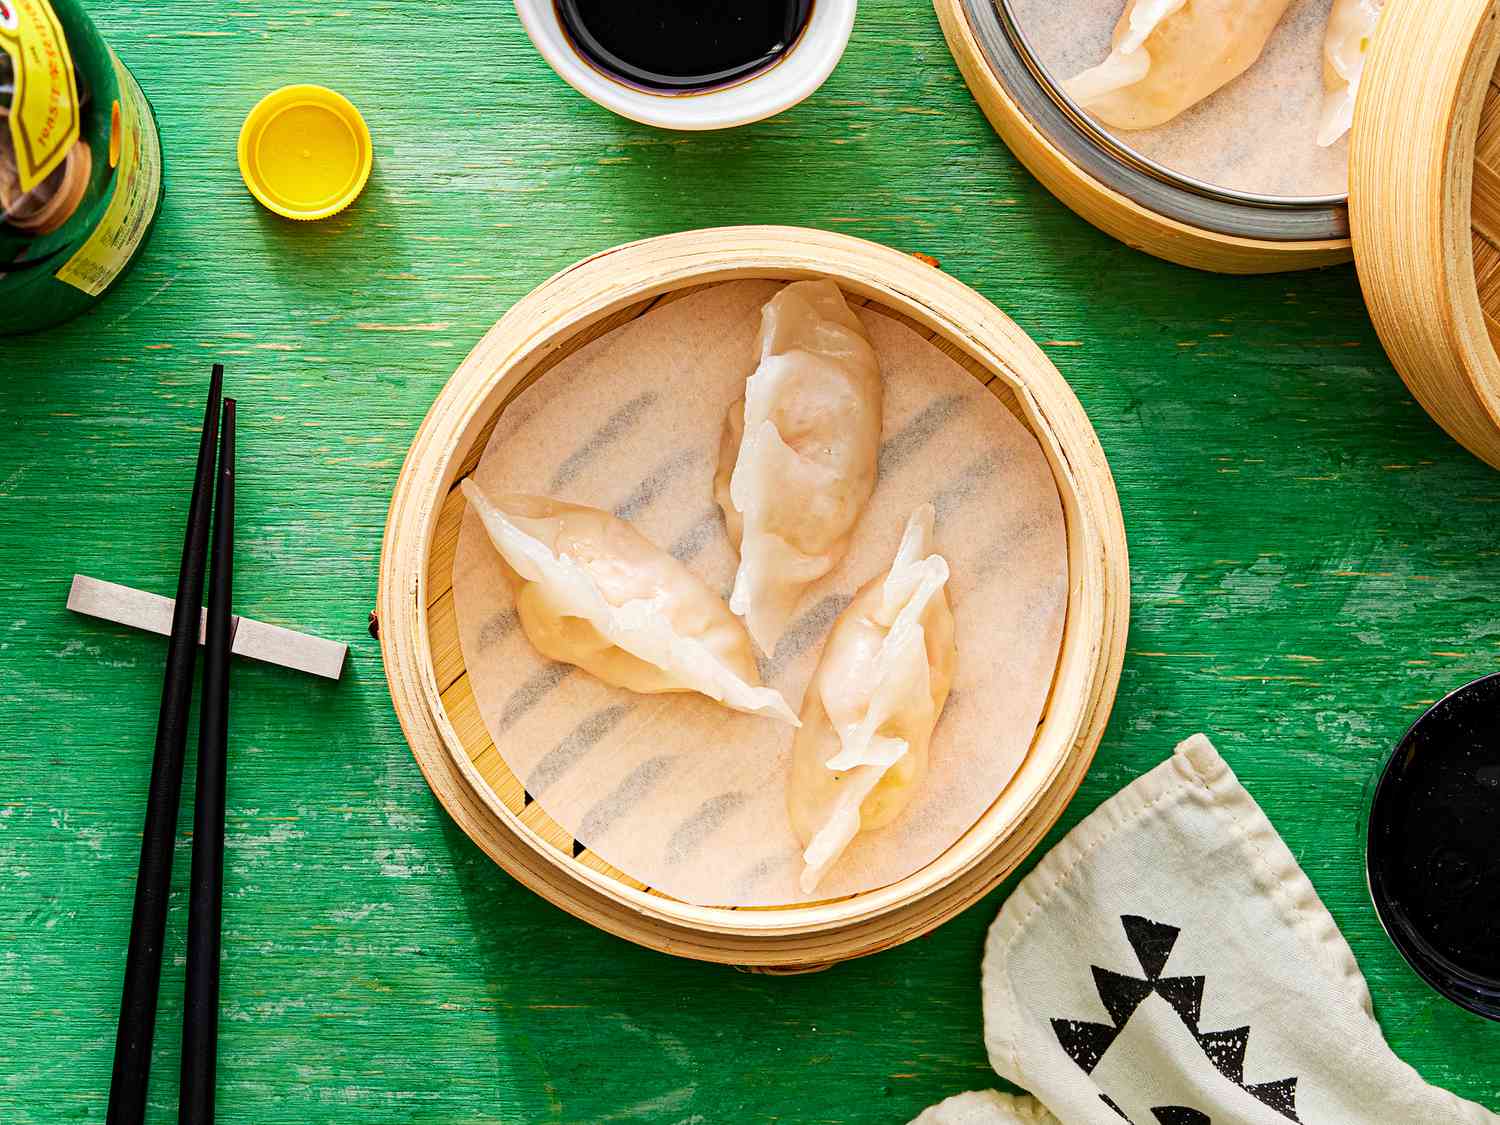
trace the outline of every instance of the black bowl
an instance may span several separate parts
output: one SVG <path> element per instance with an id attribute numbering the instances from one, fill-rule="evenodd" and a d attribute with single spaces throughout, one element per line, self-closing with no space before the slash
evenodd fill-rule
<path id="1" fill-rule="evenodd" d="M 1444 997 L 1481 1016 L 1500 1022 L 1500 673 L 1470 683 L 1442 699 L 1421 716 L 1404 735 L 1378 779 L 1368 816 L 1367 873 L 1372 900 L 1387 934 L 1413 969 Z"/>

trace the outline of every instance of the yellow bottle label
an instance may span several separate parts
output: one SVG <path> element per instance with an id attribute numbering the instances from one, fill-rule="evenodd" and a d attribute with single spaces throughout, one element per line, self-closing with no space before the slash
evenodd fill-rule
<path id="1" fill-rule="evenodd" d="M 11 58 L 15 89 L 9 120 L 10 137 L 15 151 L 21 192 L 29 191 L 60 165 L 80 134 L 80 111 L 73 62 L 62 27 L 47 0 L 0 0 L 0 50 Z"/>
<path id="2" fill-rule="evenodd" d="M 111 51 L 110 57 L 116 73 L 119 91 L 119 157 L 112 197 L 95 229 L 68 261 L 55 273 L 57 279 L 95 297 L 103 292 L 129 263 L 149 228 L 161 189 L 162 163 L 157 129 L 145 96 L 129 71 Z"/>

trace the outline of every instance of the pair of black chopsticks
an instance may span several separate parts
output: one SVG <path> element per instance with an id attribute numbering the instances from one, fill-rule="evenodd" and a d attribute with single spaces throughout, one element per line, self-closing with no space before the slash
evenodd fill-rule
<path id="1" fill-rule="evenodd" d="M 211 1125 L 214 1116 L 224 840 L 226 752 L 230 654 L 233 638 L 231 611 L 234 529 L 235 457 L 235 401 L 222 398 L 223 367 L 215 364 L 202 431 L 175 604 L 148 796 L 107 1116 L 107 1125 L 139 1125 L 144 1121 L 189 716 L 199 640 L 212 508 L 215 515 L 207 616 L 192 859 L 179 1122 L 183 1125 Z"/>

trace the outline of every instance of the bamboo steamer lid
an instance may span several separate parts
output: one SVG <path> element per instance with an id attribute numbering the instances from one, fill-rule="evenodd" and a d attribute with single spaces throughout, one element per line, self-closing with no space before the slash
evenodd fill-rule
<path id="1" fill-rule="evenodd" d="M 1122 518 L 1110 470 L 1082 408 L 1054 366 L 1025 334 L 977 293 L 915 257 L 846 236 L 783 227 L 739 227 L 664 236 L 606 251 L 558 274 L 515 305 L 477 346 L 440 394 L 413 442 L 395 488 L 383 545 L 377 611 L 382 651 L 395 709 L 420 767 L 438 799 L 475 843 L 522 883 L 570 913 L 612 933 L 663 952 L 776 972 L 807 971 L 886 948 L 925 933 L 982 896 L 1016 867 L 1056 820 L 1081 781 L 1105 728 L 1122 665 L 1129 604 L 1128 565 Z M 831 276 L 852 300 L 904 321 L 960 362 L 1032 431 L 1053 469 L 1066 520 L 1069 587 L 1063 644 L 1046 709 L 1018 775 L 971 829 L 933 864 L 896 884 L 839 900 L 796 907 L 746 910 L 692 906 L 653 892 L 574 841 L 527 793 L 494 745 L 480 717 L 460 651 L 451 590 L 453 557 L 464 505 L 456 484 L 474 469 L 501 412 L 526 388 L 573 350 L 655 307 L 708 284 L 739 278 L 792 279 Z"/>
<path id="2" fill-rule="evenodd" d="M 1293 225 L 1277 238 L 1238 236 L 1214 228 L 1212 204 L 1196 207 L 1135 169 L 1116 167 L 1071 143 L 1067 125 L 1047 118 L 1049 98 L 1037 95 L 1042 79 L 1018 73 L 1005 53 L 1003 0 L 933 0 L 950 47 L 978 103 L 1012 150 L 1049 190 L 1082 217 L 1129 245 L 1178 264 L 1223 273 L 1258 273 L 1301 269 L 1355 259 L 1372 320 L 1392 361 L 1419 402 L 1450 435 L 1489 464 L 1500 468 L 1500 248 L 1500 90 L 1494 85 L 1500 42 L 1495 0 L 1388 0 L 1364 73 L 1351 140 L 1348 238 L 1299 238 Z M 1262 220 L 1251 211 L 1250 227 Z"/>
<path id="3" fill-rule="evenodd" d="M 1494 84 L 1500 53 L 1500 25 L 1494 0 L 1391 0 L 1380 25 L 1360 93 L 1351 151 L 1350 212 L 1357 266 L 1369 313 L 1391 360 L 1418 401 L 1451 436 L 1491 466 L 1500 468 L 1500 241 L 1500 93 Z"/>

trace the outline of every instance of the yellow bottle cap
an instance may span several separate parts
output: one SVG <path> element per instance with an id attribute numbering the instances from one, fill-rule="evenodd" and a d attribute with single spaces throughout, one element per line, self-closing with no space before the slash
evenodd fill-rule
<path id="1" fill-rule="evenodd" d="M 284 87 L 267 95 L 248 112 L 238 140 L 238 161 L 243 180 L 253 196 L 271 211 L 294 220 L 318 220 L 337 213 L 349 205 L 363 190 L 371 171 L 373 156 L 369 129 L 355 106 L 339 93 L 318 85 L 303 84 Z"/>

